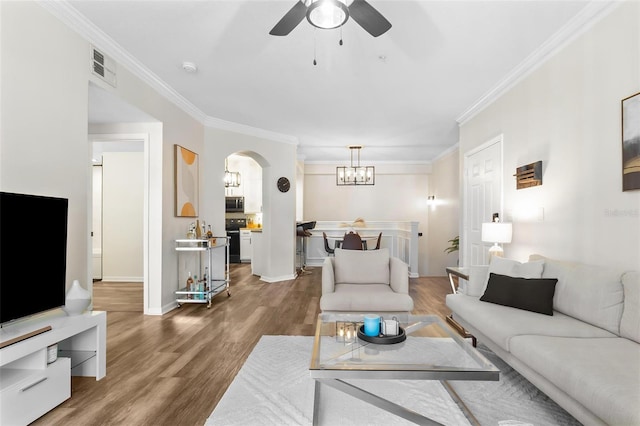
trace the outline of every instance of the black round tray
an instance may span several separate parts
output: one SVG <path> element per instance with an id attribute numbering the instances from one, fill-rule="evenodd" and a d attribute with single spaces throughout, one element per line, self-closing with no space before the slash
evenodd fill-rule
<path id="1" fill-rule="evenodd" d="M 399 334 L 395 336 L 386 336 L 382 335 L 376 336 L 369 336 L 364 333 L 364 325 L 361 325 L 357 331 L 357 335 L 360 339 L 370 343 L 381 344 L 394 344 L 402 342 L 406 340 L 406 335 L 405 330 L 401 327 L 399 327 Z"/>

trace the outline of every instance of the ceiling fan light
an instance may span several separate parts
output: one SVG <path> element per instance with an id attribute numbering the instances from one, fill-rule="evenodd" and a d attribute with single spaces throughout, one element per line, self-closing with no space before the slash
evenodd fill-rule
<path id="1" fill-rule="evenodd" d="M 333 29 L 341 26 L 348 20 L 349 16 L 348 10 L 346 4 L 339 0 L 317 0 L 309 5 L 306 16 L 309 23 L 318 28 L 325 29 Z"/>

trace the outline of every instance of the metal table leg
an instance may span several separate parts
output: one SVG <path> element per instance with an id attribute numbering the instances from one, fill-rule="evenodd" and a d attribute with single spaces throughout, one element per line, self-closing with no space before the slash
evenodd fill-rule
<path id="1" fill-rule="evenodd" d="M 321 383 L 331 387 L 354 397 L 419 425 L 432 426 L 443 426 L 442 424 L 420 414 L 373 394 L 367 391 L 350 384 L 339 379 L 316 379 L 314 400 L 313 419 L 313 424 L 317 426 L 318 418 L 319 393 Z"/>

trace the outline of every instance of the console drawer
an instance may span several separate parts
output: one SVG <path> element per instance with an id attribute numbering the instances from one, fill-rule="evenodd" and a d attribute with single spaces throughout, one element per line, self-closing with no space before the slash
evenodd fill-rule
<path id="1" fill-rule="evenodd" d="M 5 389 L 0 392 L 0 425 L 25 425 L 32 422 L 63 402 L 71 396 L 71 366 L 69 358 L 60 357 L 53 363 L 42 370 L 18 370 L 26 376 Z"/>

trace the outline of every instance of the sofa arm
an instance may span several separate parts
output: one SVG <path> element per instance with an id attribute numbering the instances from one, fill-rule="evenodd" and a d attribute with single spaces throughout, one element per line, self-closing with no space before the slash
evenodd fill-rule
<path id="1" fill-rule="evenodd" d="M 390 256 L 390 286 L 394 292 L 404 294 L 408 294 L 409 292 L 408 264 L 396 257 Z"/>
<path id="2" fill-rule="evenodd" d="M 322 294 L 334 293 L 335 288 L 334 263 L 334 258 L 330 257 L 326 257 L 323 263 L 322 270 Z"/>

